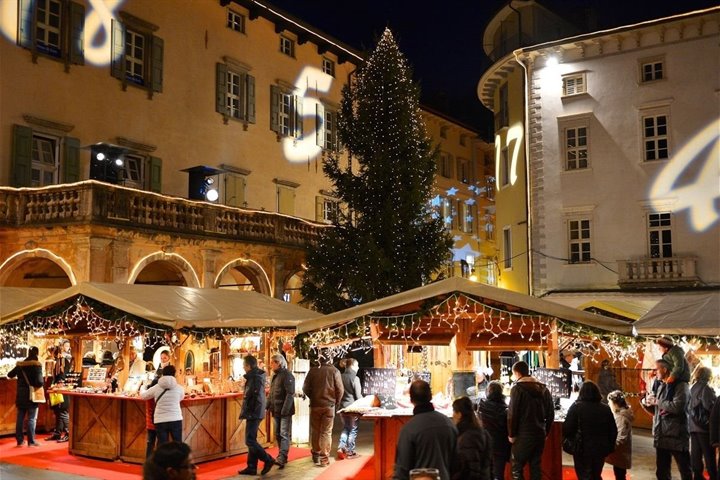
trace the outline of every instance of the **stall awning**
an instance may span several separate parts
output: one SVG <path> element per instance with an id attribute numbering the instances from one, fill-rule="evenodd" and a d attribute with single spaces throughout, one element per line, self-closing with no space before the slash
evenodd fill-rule
<path id="1" fill-rule="evenodd" d="M 205 328 L 294 327 L 301 321 L 306 321 L 319 317 L 319 313 L 252 291 L 243 291 L 219 289 L 207 289 L 173 286 L 145 285 L 86 282 L 64 289 L 30 304 L 22 304 L 18 309 L 10 311 L 3 308 L 0 324 L 7 323 L 69 299 L 81 296 L 92 299 L 137 317 L 175 329 L 186 327 Z"/>
<path id="2" fill-rule="evenodd" d="M 298 334 L 332 326 L 341 325 L 370 314 L 378 314 L 407 305 L 420 302 L 437 297 L 441 297 L 456 293 L 479 299 L 484 299 L 519 310 L 518 313 L 545 315 L 617 333 L 629 335 L 632 331 L 629 323 L 607 317 L 586 312 L 538 298 L 478 283 L 459 277 L 453 277 L 341 311 L 318 318 L 301 322 L 298 326 Z"/>
<path id="3" fill-rule="evenodd" d="M 664 297 L 659 294 L 642 294 L 619 292 L 552 292 L 541 298 L 555 303 L 559 303 L 570 307 L 582 310 L 595 309 L 635 321 L 652 309 Z"/>
<path id="4" fill-rule="evenodd" d="M 63 289 L 21 287 L 0 287 L 0 319 L 5 319 L 5 317 L 28 306 L 36 303 L 62 290 Z"/>
<path id="5" fill-rule="evenodd" d="M 633 324 L 638 334 L 643 335 L 663 334 L 682 335 L 715 336 L 720 335 L 720 291 L 707 292 L 668 294 L 653 308 Z"/>

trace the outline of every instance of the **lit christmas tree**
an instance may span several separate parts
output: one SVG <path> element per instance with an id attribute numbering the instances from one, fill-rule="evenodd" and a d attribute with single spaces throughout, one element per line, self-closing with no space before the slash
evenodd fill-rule
<path id="1" fill-rule="evenodd" d="M 360 167 L 354 173 L 349 166 L 341 166 L 339 154 L 324 160 L 323 169 L 334 185 L 334 192 L 341 201 L 341 207 L 333 221 L 334 227 L 324 231 L 318 244 L 308 252 L 307 265 L 302 292 L 304 299 L 318 310 L 327 313 L 401 292 L 427 283 L 449 257 L 452 240 L 444 228 L 443 221 L 431 210 L 430 201 L 436 167 L 437 148 L 431 146 L 419 109 L 419 88 L 412 80 L 410 70 L 390 31 L 386 28 L 375 50 L 350 83 L 344 87 L 338 126 L 339 137 L 344 148 Z"/>

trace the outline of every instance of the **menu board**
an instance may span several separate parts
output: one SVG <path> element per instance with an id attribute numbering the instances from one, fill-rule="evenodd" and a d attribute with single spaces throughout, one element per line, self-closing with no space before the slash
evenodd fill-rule
<path id="1" fill-rule="evenodd" d="M 570 397 L 572 381 L 572 372 L 567 369 L 558 369 L 538 368 L 533 372 L 533 376 L 546 385 L 553 397 L 559 397 L 568 398 Z"/>
<path id="2" fill-rule="evenodd" d="M 100 382 L 104 383 L 106 379 L 107 375 L 107 368 L 97 367 L 93 367 L 88 369 L 88 373 L 87 375 L 86 382 L 90 383 L 91 382 Z"/>
<path id="3" fill-rule="evenodd" d="M 397 369 L 381 368 L 365 368 L 362 372 L 363 395 L 388 395 L 394 397 L 396 387 Z"/>

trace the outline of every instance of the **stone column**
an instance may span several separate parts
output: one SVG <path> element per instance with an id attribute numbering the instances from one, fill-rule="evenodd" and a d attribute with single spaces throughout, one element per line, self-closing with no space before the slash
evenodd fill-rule
<path id="1" fill-rule="evenodd" d="M 127 283 L 129 278 L 130 261 L 129 256 L 131 241 L 116 239 L 112 241 L 111 248 L 112 254 L 111 275 L 111 283 Z"/>

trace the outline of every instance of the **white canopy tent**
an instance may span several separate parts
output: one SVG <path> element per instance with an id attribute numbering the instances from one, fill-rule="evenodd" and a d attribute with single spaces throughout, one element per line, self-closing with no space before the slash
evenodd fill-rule
<path id="1" fill-rule="evenodd" d="M 639 335 L 667 334 L 678 335 L 716 336 L 720 335 L 720 291 L 670 294 L 662 299 L 658 304 L 634 323 L 634 328 Z"/>
<path id="2" fill-rule="evenodd" d="M 11 314 L 29 305 L 40 302 L 41 300 L 63 290 L 61 289 L 37 288 L 25 287 L 0 287 L 0 321 L 4 319 Z"/>

